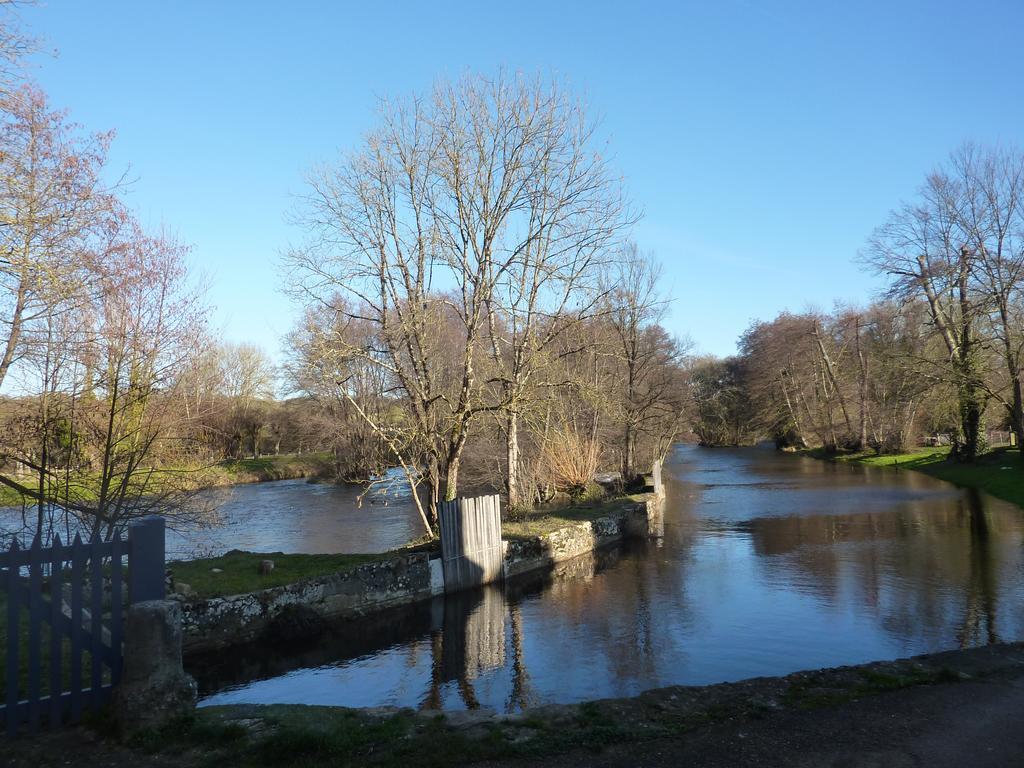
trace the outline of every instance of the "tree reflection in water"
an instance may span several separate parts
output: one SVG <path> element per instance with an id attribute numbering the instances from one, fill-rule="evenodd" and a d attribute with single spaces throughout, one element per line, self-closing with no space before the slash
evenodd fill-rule
<path id="1" fill-rule="evenodd" d="M 194 666 L 208 703 L 293 701 L 361 706 L 395 705 L 445 709 L 485 706 L 512 711 L 539 704 L 626 695 L 662 685 L 718 682 L 1015 639 L 1024 634 L 1024 519 L 1019 510 L 976 493 L 964 492 L 915 473 L 838 466 L 756 450 L 705 450 L 682 446 L 665 466 L 668 492 L 662 541 L 613 547 L 495 587 L 342 624 L 309 648 L 220 654 L 206 667 Z"/>

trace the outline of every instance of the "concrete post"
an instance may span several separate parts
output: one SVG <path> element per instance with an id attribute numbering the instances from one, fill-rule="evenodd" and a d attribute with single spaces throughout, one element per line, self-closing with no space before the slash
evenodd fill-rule
<path id="1" fill-rule="evenodd" d="M 195 681 L 183 671 L 182 656 L 181 606 L 177 601 L 153 600 L 132 605 L 125 611 L 123 670 L 121 680 L 114 693 L 114 706 L 116 718 L 122 731 L 129 733 L 148 728 L 154 728 L 175 718 L 189 713 L 195 706 L 197 689 Z"/>
<path id="2" fill-rule="evenodd" d="M 657 459 L 653 464 L 652 469 L 652 482 L 654 494 L 659 497 L 663 497 L 665 492 L 662 477 L 662 465 L 663 463 L 661 459 Z"/>
<path id="3" fill-rule="evenodd" d="M 165 577 L 165 519 L 159 516 L 147 516 L 131 522 L 128 528 L 129 572 L 129 602 L 133 603 L 164 599 L 166 586 Z"/>

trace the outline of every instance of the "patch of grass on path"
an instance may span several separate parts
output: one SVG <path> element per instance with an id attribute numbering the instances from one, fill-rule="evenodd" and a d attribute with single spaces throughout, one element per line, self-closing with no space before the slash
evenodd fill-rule
<path id="1" fill-rule="evenodd" d="M 261 766 L 285 768 L 314 765 L 446 768 L 483 761 L 542 758 L 546 764 L 561 765 L 560 755 L 582 749 L 597 752 L 610 745 L 679 738 L 709 726 L 725 726 L 741 733 L 751 721 L 763 719 L 775 711 L 811 711 L 912 688 L 957 684 L 962 676 L 939 661 L 934 665 L 901 661 L 796 674 L 785 678 L 762 678 L 741 683 L 691 688 L 676 687 L 650 691 L 637 697 L 548 706 L 510 718 L 482 713 L 472 716 L 402 710 L 386 713 L 320 706 L 282 705 L 228 705 L 199 709 L 194 716 L 157 731 L 138 735 L 129 745 L 142 751 L 162 755 L 201 755 L 200 766 Z M 905 705 L 896 702 L 891 705 L 895 714 Z"/>
<path id="2" fill-rule="evenodd" d="M 832 456 L 831 460 L 874 466 L 917 471 L 965 488 L 974 488 L 1024 508 L 1024 466 L 1019 449 L 1006 447 L 998 448 L 981 455 L 971 464 L 958 463 L 949 457 L 949 447 L 931 447 L 908 453 L 893 455 L 880 455 L 863 453 Z M 823 459 L 825 454 L 809 450 L 809 454 Z"/>

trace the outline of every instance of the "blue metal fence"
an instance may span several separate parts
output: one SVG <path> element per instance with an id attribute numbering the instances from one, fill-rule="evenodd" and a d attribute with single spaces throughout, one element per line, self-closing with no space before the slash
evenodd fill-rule
<path id="1" fill-rule="evenodd" d="M 48 548 L 37 538 L 31 547 L 22 550 L 15 540 L 8 552 L 0 552 L 0 588 L 5 599 L 6 638 L 5 683 L 0 713 L 7 735 L 14 737 L 22 725 L 35 732 L 43 722 L 53 729 L 66 721 L 77 722 L 85 710 L 99 708 L 107 701 L 121 674 L 123 610 L 126 604 L 164 598 L 164 551 L 165 521 L 159 517 L 147 517 L 129 524 L 127 542 L 118 534 L 109 542 L 96 538 L 86 543 L 78 536 L 67 546 L 56 535 Z"/>

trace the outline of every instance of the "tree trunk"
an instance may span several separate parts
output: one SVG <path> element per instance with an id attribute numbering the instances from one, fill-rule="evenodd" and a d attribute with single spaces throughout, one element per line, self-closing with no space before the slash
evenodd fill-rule
<path id="1" fill-rule="evenodd" d="M 868 443 L 868 405 L 867 401 L 868 379 L 867 363 L 861 347 L 860 338 L 860 319 L 858 315 L 855 319 L 855 335 L 856 353 L 858 358 L 860 371 L 858 394 L 860 402 L 858 448 L 863 451 Z"/>
<path id="2" fill-rule="evenodd" d="M 522 504 L 519 472 L 520 452 L 518 438 L 518 415 L 514 410 L 510 409 L 507 416 L 506 435 L 507 475 L 507 484 L 508 504 L 510 509 L 518 509 Z"/>
<path id="3" fill-rule="evenodd" d="M 962 447 L 957 448 L 956 457 L 958 461 L 969 463 L 973 462 L 977 456 L 981 431 L 982 414 L 983 408 L 980 395 L 980 387 L 977 383 L 970 365 L 970 372 L 966 374 L 963 384 L 959 388 L 958 396 L 960 413 L 960 427 L 962 435 Z"/>
<path id="4" fill-rule="evenodd" d="M 1024 455 L 1024 393 L 1022 393 L 1022 386 L 1019 378 L 1015 378 L 1013 385 L 1013 402 L 1011 422 L 1012 429 L 1016 435 L 1017 445 L 1019 451 Z"/>
<path id="5" fill-rule="evenodd" d="M 635 474 L 636 432 L 631 420 L 627 420 L 625 431 L 624 448 L 623 471 L 623 483 L 628 485 L 633 481 Z"/>
<path id="6" fill-rule="evenodd" d="M 458 486 L 458 477 L 461 460 L 460 456 L 450 460 L 444 478 L 444 491 L 443 500 L 448 501 L 452 501 L 457 498 Z"/>

